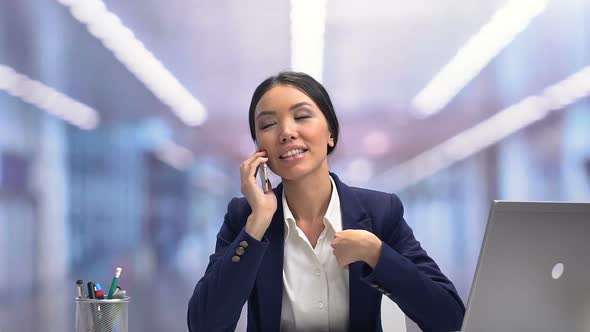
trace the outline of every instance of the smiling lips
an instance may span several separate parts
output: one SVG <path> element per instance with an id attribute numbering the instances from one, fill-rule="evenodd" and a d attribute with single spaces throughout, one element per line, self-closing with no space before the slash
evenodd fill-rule
<path id="1" fill-rule="evenodd" d="M 296 149 L 292 149 L 282 154 L 279 158 L 285 160 L 289 160 L 300 159 L 296 157 L 299 157 L 308 150 L 305 149 L 297 148 Z"/>

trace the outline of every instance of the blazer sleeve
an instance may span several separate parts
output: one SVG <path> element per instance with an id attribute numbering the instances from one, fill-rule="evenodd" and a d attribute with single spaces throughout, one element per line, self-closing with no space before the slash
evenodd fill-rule
<path id="1" fill-rule="evenodd" d="M 268 240 L 257 241 L 242 229 L 245 222 L 240 222 L 238 215 L 238 198 L 233 198 L 228 205 L 228 209 L 221 228 L 217 236 L 215 252 L 210 256 L 210 260 L 204 275 L 197 284 L 188 305 L 187 320 L 189 331 L 234 331 L 241 314 L 242 307 L 246 302 L 254 286 L 255 279 L 264 254 L 268 246 Z"/>
<path id="2" fill-rule="evenodd" d="M 367 273 L 363 280 L 379 290 L 397 304 L 409 318 L 416 322 L 423 331 L 456 331 L 460 330 L 465 310 L 464 305 L 451 281 L 442 273 L 433 259 L 428 256 L 426 252 L 415 238 L 411 229 L 403 217 L 403 205 L 397 196 L 391 194 L 391 214 L 393 221 L 388 231 L 384 231 L 381 255 L 373 271 L 367 264 Z"/>

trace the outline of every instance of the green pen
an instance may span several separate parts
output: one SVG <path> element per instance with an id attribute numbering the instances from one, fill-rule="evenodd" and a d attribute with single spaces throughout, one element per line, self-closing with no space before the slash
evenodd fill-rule
<path id="1" fill-rule="evenodd" d="M 118 267 L 116 270 L 114 277 L 112 281 L 108 295 L 107 299 L 112 299 L 119 281 L 120 273 L 121 275 L 122 268 Z"/>

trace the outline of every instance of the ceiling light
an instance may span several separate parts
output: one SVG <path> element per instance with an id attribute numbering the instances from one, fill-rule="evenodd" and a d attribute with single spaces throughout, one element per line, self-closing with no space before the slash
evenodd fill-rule
<path id="1" fill-rule="evenodd" d="M 400 190 L 412 185 L 459 161 L 471 156 L 480 151 L 498 142 L 512 134 L 548 116 L 552 111 L 560 110 L 582 98 L 590 96 L 590 65 L 575 74 L 543 90 L 542 94 L 528 97 L 519 102 L 500 111 L 489 118 L 409 160 L 373 178 L 371 182 L 379 186 L 386 186 L 390 189 Z"/>
<path id="2" fill-rule="evenodd" d="M 512 0 L 494 14 L 490 21 L 480 29 L 478 33 L 471 37 L 450 62 L 418 93 L 412 101 L 413 111 L 415 115 L 421 118 L 433 115 L 441 110 L 498 54 L 521 32 L 525 29 L 534 18 L 544 11 L 549 0 Z"/>
<path id="3" fill-rule="evenodd" d="M 54 115 L 75 126 L 87 130 L 96 128 L 99 122 L 99 115 L 94 109 L 71 98 L 47 86 L 42 83 L 17 72 L 13 68 L 4 65 L 0 65 L 0 90 L 5 90 L 8 94 L 12 95 L 49 113 Z"/>
<path id="4" fill-rule="evenodd" d="M 324 51 L 324 47 L 326 16 L 326 6 L 327 0 L 291 0 L 291 12 L 290 16 L 291 22 L 291 69 L 307 73 L 319 82 L 322 82 Z"/>
<path id="5" fill-rule="evenodd" d="M 108 10 L 102 0 L 57 0 L 63 5 L 69 7 L 72 16 L 85 25 L 88 31 L 94 36 L 101 41 L 104 46 L 111 51 L 118 60 L 132 73 L 158 98 L 165 104 L 186 124 L 190 126 L 196 126 L 202 124 L 206 118 L 206 109 L 156 58 L 134 35 L 130 29 L 123 25 L 120 19 Z"/>

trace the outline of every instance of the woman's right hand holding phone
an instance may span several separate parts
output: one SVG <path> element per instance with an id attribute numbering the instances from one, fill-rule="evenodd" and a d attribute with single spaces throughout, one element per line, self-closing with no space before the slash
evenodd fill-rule
<path id="1" fill-rule="evenodd" d="M 258 183 L 256 176 L 262 163 L 267 162 L 266 152 L 262 151 L 253 154 L 240 165 L 241 183 L 241 191 L 246 198 L 252 210 L 252 214 L 248 218 L 245 229 L 248 234 L 258 240 L 261 240 L 268 227 L 277 208 L 277 198 L 272 190 L 266 194 Z"/>

